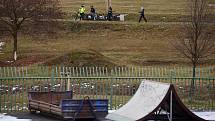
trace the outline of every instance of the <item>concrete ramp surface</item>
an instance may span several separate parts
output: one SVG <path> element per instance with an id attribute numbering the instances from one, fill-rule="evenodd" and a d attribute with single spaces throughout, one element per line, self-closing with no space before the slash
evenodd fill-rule
<path id="1" fill-rule="evenodd" d="M 172 84 L 156 82 L 145 80 L 140 84 L 140 85 L 134 96 L 130 99 L 128 103 L 123 106 L 119 109 L 112 113 L 108 114 L 106 118 L 111 120 L 118 121 L 134 121 L 138 120 L 143 121 L 153 120 L 172 121 L 205 121 L 205 120 L 197 116 L 187 109 L 184 105 L 180 100 L 177 94 L 173 85 Z"/>

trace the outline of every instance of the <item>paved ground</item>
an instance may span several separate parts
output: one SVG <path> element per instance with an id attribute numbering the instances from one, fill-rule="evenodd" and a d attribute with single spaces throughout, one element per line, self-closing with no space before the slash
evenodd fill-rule
<path id="1" fill-rule="evenodd" d="M 205 119 L 209 121 L 215 121 L 215 111 L 211 112 L 193 112 L 200 117 Z"/>
<path id="2" fill-rule="evenodd" d="M 39 114 L 31 114 L 28 112 L 21 112 L 17 113 L 11 113 L 4 115 L 0 114 L 0 121 L 64 121 L 61 119 L 55 118 L 50 116 Z M 87 119 L 87 121 L 95 121 L 93 120 Z M 76 120 L 79 121 L 86 121 L 86 119 L 84 120 Z M 107 120 L 102 120 L 105 121 L 109 121 Z"/>
<path id="3" fill-rule="evenodd" d="M 0 114 L 0 121 L 63 121 L 60 119 L 54 118 L 46 115 L 36 114 L 31 114 L 28 112 L 21 112 L 17 113 L 11 113 L 4 115 Z M 196 114 L 203 118 L 211 121 L 215 121 L 215 112 L 195 112 L 195 114 Z M 105 121 L 109 121 L 107 120 L 102 120 Z M 89 121 L 91 120 L 86 120 Z M 81 121 L 80 119 L 79 121 Z"/>
<path id="4" fill-rule="evenodd" d="M 5 116 L 1 118 L 0 117 L 0 121 L 10 121 L 8 120 L 12 121 L 12 120 L 16 121 L 15 117 L 18 119 L 17 121 L 19 121 L 20 118 L 21 119 L 31 119 L 31 121 L 61 121 L 61 120 L 56 118 L 48 117 L 44 115 L 38 114 L 31 114 L 28 112 L 21 112 L 17 113 L 12 113 L 8 114 Z M 27 121 L 29 120 L 25 120 Z"/>

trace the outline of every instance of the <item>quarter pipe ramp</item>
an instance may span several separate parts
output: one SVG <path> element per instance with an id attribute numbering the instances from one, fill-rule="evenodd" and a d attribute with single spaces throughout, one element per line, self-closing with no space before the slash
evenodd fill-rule
<path id="1" fill-rule="evenodd" d="M 174 85 L 165 83 L 156 82 L 145 80 L 143 80 L 134 96 L 130 99 L 128 103 L 123 106 L 119 109 L 112 113 L 108 114 L 106 118 L 111 120 L 118 121 L 137 121 L 135 120 L 142 121 L 154 121 L 152 120 L 159 121 L 205 121 L 205 120 L 197 116 L 188 109 L 181 101 L 175 90 Z"/>

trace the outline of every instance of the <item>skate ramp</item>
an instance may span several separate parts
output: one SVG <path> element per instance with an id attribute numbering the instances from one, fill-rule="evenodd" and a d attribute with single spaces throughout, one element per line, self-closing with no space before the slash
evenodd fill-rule
<path id="1" fill-rule="evenodd" d="M 114 112 L 109 114 L 108 114 L 106 118 L 111 120 L 118 121 L 132 121 L 141 120 L 139 121 L 156 120 L 169 121 L 170 111 L 170 95 L 172 92 L 172 117 L 173 121 L 204 121 L 206 120 L 200 118 L 187 109 L 184 105 L 180 100 L 172 84 L 156 82 L 145 80 L 143 81 L 142 81 L 138 89 L 135 94 L 129 101 L 129 102 Z"/>

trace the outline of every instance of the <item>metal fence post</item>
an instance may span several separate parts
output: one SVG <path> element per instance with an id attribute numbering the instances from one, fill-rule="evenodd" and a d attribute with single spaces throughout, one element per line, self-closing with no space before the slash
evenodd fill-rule
<path id="1" fill-rule="evenodd" d="M 52 70 L 51 75 L 51 91 L 53 91 L 54 79 L 54 75 L 55 77 L 54 73 L 55 75 L 54 70 L 54 66 L 52 66 L 51 69 Z"/>
<path id="2" fill-rule="evenodd" d="M 171 85 L 174 77 L 174 71 L 172 70 L 170 70 L 170 83 Z"/>
<path id="3" fill-rule="evenodd" d="M 113 104 L 112 101 L 113 103 L 113 78 L 114 80 L 113 73 L 113 69 L 111 69 L 111 73 L 110 77 L 111 75 L 110 86 L 110 110 L 112 110 L 113 106 L 112 108 Z"/>
<path id="4" fill-rule="evenodd" d="M 214 96 L 215 98 L 215 94 L 213 92 L 215 92 L 215 88 L 214 90 L 215 86 L 215 79 L 213 79 L 213 84 L 212 88 L 213 86 L 212 92 L 212 93 Z M 213 98 L 212 101 L 212 108 L 210 109 L 215 110 L 214 106 L 215 102 L 214 103 L 215 100 Z"/>

